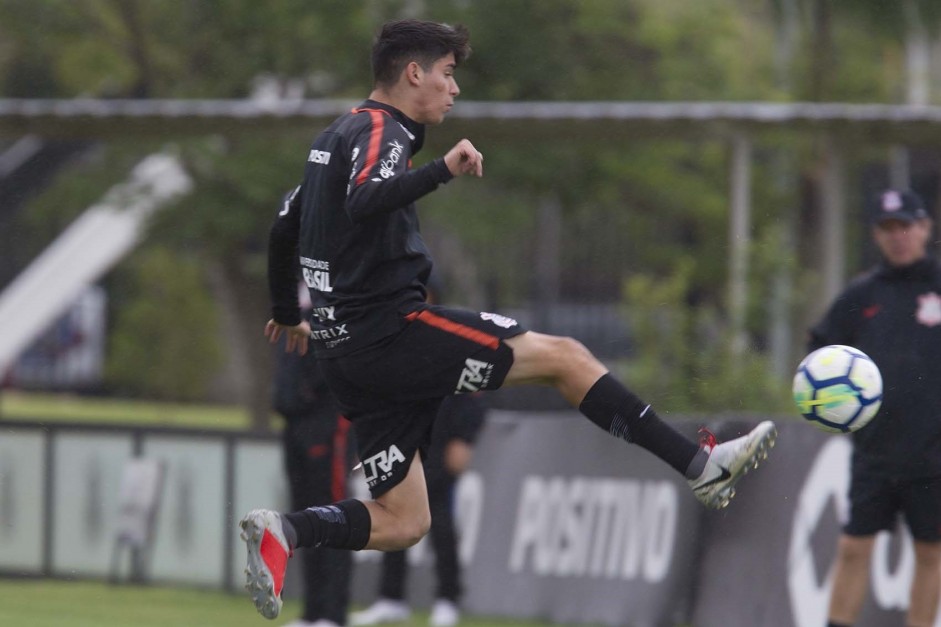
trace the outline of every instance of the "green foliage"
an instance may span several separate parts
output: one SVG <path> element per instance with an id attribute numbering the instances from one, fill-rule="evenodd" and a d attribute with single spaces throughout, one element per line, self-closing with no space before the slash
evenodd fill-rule
<path id="1" fill-rule="evenodd" d="M 791 410 L 788 394 L 789 382 L 778 380 L 772 375 L 764 356 L 749 347 L 741 354 L 733 353 L 729 333 L 714 306 L 690 303 L 689 298 L 694 259 L 687 256 L 677 261 L 674 273 L 664 278 L 638 273 L 625 281 L 625 304 L 635 343 L 635 358 L 625 367 L 624 378 L 646 398 L 663 410 L 676 413 L 714 411 L 760 411 L 765 413 Z"/>
<path id="2" fill-rule="evenodd" d="M 130 261 L 128 285 L 124 286 L 126 302 L 118 311 L 112 332 L 106 378 L 109 384 L 119 391 L 155 399 L 197 400 L 202 398 L 209 382 L 221 364 L 223 355 L 218 339 L 215 307 L 206 290 L 197 259 L 178 255 L 165 248 L 154 247 L 142 251 Z"/>
<path id="3" fill-rule="evenodd" d="M 156 2 L 144 0 L 0 0 L 0 97 L 59 97 L 242 98 L 265 76 L 303 86 L 307 97 L 365 97 L 370 87 L 368 48 L 374 32 L 385 20 L 408 15 L 468 24 L 475 53 L 458 73 L 462 100 L 800 100 L 811 98 L 884 102 L 897 101 L 904 85 L 904 41 L 910 27 L 904 6 L 915 6 L 929 33 L 937 33 L 941 4 L 927 0 L 891 4 L 880 0 L 786 0 L 796 10 L 796 31 L 790 56 L 781 51 L 784 0 L 623 0 L 440 0 L 418 3 L 407 0 L 201 0 L 197 2 Z M 722 308 L 727 271 L 728 141 L 719 136 L 682 139 L 613 137 L 602 142 L 585 140 L 518 142 L 509 123 L 487 135 L 485 179 L 455 181 L 419 202 L 425 230 L 448 235 L 484 284 L 495 306 L 525 306 L 531 295 L 540 203 L 553 202 L 560 206 L 562 234 L 558 243 L 561 299 L 573 302 L 611 302 L 621 293 L 623 277 L 633 275 L 628 293 L 652 291 L 663 310 L 641 310 L 654 334 L 637 366 L 652 387 L 662 385 L 678 406 L 702 407 L 735 390 L 729 404 L 770 394 L 759 376 L 744 393 L 734 382 L 739 368 L 751 376 L 764 368 L 754 349 L 736 365 L 727 353 Z M 138 285 L 145 264 L 168 268 L 154 278 L 198 284 L 204 279 L 189 254 L 211 261 L 231 284 L 263 289 L 267 233 L 281 194 L 298 181 L 309 141 L 317 131 L 258 135 L 248 130 L 235 136 L 193 137 L 178 145 L 196 191 L 154 216 L 147 242 L 169 260 L 137 261 L 112 280 L 122 287 L 129 280 L 133 289 L 111 290 L 117 320 L 153 315 L 152 291 Z M 767 333 L 771 279 L 784 268 L 793 272 L 794 282 L 805 286 L 799 267 L 811 237 L 784 237 L 804 227 L 807 199 L 801 184 L 817 180 L 817 155 L 811 142 L 765 135 L 758 139 L 753 164 L 754 244 L 750 252 L 749 335 L 758 345 Z M 72 165 L 29 205 L 15 224 L 17 240 L 3 258 L 19 267 L 159 144 L 130 139 L 101 146 Z M 451 144 L 447 125 L 431 130 L 419 164 L 442 154 Z M 265 307 L 264 298 L 240 291 L 235 295 L 247 329 Z M 205 311 L 181 306 L 170 315 L 180 329 L 201 328 Z M 775 155 L 783 149 L 796 156 L 783 175 Z M 135 370 L 126 361 L 109 366 L 113 375 Z M 660 352 L 669 371 L 653 367 Z M 169 358 L 151 368 L 177 368 Z M 205 290 L 191 289 L 196 303 Z M 662 284 L 645 277 L 672 277 Z M 174 386 L 161 383 L 161 395 Z"/>

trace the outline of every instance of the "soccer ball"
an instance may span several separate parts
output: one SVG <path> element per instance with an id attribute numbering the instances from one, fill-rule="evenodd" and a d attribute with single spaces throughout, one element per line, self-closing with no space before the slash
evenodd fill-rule
<path id="1" fill-rule="evenodd" d="M 881 374 L 877 366 L 864 352 L 852 347 L 841 345 L 828 345 L 808 354 L 798 366 L 793 382 L 793 397 L 802 416 L 816 427 L 828 432 L 851 432 L 859 430 L 871 421 L 881 405 L 883 388 Z"/>

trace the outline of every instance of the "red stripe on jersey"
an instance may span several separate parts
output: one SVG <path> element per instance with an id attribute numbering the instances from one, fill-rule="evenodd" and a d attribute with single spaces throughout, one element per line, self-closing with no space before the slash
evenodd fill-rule
<path id="1" fill-rule="evenodd" d="M 373 109 L 354 109 L 354 112 L 368 111 L 370 115 L 372 123 L 372 127 L 366 159 L 362 169 L 356 179 L 356 185 L 360 185 L 366 181 L 371 170 L 378 161 L 384 126 L 384 117 L 385 112 Z"/>
<path id="2" fill-rule="evenodd" d="M 491 349 L 496 350 L 499 346 L 500 341 L 498 337 L 489 334 L 479 330 L 453 321 L 435 314 L 428 310 L 410 313 L 405 317 L 410 321 L 417 320 L 474 342 Z"/>

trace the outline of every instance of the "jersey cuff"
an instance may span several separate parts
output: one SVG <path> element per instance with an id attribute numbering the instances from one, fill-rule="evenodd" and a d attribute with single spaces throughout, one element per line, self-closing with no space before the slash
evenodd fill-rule
<path id="1" fill-rule="evenodd" d="M 276 306 L 272 308 L 272 317 L 277 324 L 285 326 L 295 326 L 301 323 L 301 316 L 299 310 L 296 308 Z"/>
<path id="2" fill-rule="evenodd" d="M 437 183 L 441 184 L 449 182 L 454 176 L 449 169 L 443 157 L 436 159 L 432 162 L 435 176 L 434 179 Z"/>

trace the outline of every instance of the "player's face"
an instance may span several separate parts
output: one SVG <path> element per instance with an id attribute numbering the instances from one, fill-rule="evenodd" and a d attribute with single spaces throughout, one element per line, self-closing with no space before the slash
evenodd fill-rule
<path id="1" fill-rule="evenodd" d="M 422 77 L 417 100 L 418 122 L 426 124 L 439 124 L 452 107 L 460 91 L 454 76 L 455 62 L 453 54 L 449 54 L 437 60 L 428 71 L 422 70 Z"/>
<path id="2" fill-rule="evenodd" d="M 930 235 L 931 223 L 930 219 L 923 219 L 912 222 L 908 222 L 894 219 L 882 222 L 874 227 L 873 231 L 875 241 L 886 260 L 892 266 L 900 267 L 909 265 L 925 257 L 927 244 Z"/>

